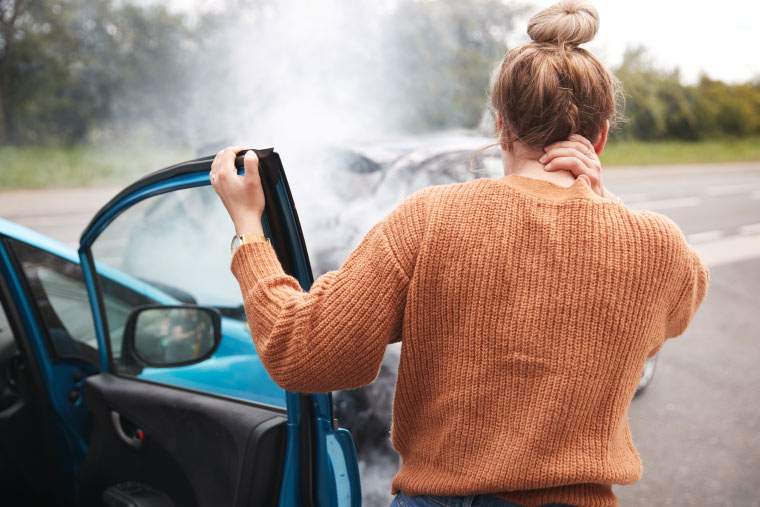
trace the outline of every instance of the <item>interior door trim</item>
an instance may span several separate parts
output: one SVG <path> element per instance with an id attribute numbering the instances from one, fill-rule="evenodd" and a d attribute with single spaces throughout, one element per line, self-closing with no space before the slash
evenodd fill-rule
<path id="1" fill-rule="evenodd" d="M 70 408 L 62 405 L 61 400 L 56 397 L 53 384 L 56 378 L 47 349 L 47 334 L 38 319 L 35 307 L 25 287 L 21 272 L 6 236 L 0 234 L 0 298 L 13 331 L 15 340 L 29 367 L 35 387 L 39 394 L 43 404 L 54 418 L 53 426 L 64 443 L 61 447 L 62 452 L 60 465 L 64 478 L 62 482 L 66 485 L 65 496 L 74 499 L 76 492 L 74 480 L 76 476 L 78 465 L 85 452 L 86 443 L 68 418 L 63 416 Z"/>
<path id="2" fill-rule="evenodd" d="M 38 368 L 39 378 L 48 399 L 52 391 L 53 373 L 48 366 L 46 335 L 42 329 L 39 322 L 35 317 L 37 315 L 34 307 L 29 299 L 19 272 L 19 267 L 16 263 L 6 238 L 2 237 L 0 244 L 0 272 L 3 276 L 4 284 L 10 283 L 11 300 L 17 305 L 19 317 L 25 331 L 26 341 L 30 354 Z M 51 398 L 51 403 L 56 403 Z"/>
<path id="3" fill-rule="evenodd" d="M 0 277 L 0 303 L 5 312 L 16 343 L 19 350 L 24 356 L 29 367 L 36 386 L 44 394 L 45 384 L 42 377 L 41 369 L 34 352 L 30 347 L 29 338 L 29 333 L 26 326 L 22 325 L 23 320 L 20 312 L 18 308 L 18 303 L 12 295 L 8 285 L 9 273 L 5 273 L 7 269 L 15 269 L 14 263 L 6 264 L 11 260 L 9 252 L 8 239 L 4 236 L 0 236 L 0 275 L 5 275 Z M 48 399 L 46 393 L 44 398 Z"/>
<path id="4" fill-rule="evenodd" d="M 136 377 L 122 375 L 116 372 L 109 372 L 109 374 L 122 379 L 141 383 L 148 385 L 155 385 L 192 394 L 198 394 L 219 400 L 228 401 L 261 409 L 267 410 L 281 414 L 287 414 L 289 410 L 285 407 L 239 398 L 232 397 L 194 389 L 189 388 L 173 384 L 167 384 L 151 380 L 147 380 Z"/>

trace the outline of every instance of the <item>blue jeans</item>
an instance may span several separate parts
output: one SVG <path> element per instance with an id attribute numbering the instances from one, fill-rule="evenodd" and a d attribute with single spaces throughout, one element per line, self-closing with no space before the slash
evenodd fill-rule
<path id="1" fill-rule="evenodd" d="M 395 497 L 390 507 L 522 507 L 491 495 L 446 496 L 431 496 L 427 495 L 415 496 L 408 496 L 400 491 Z M 541 507 L 574 507 L 566 504 L 546 504 Z"/>

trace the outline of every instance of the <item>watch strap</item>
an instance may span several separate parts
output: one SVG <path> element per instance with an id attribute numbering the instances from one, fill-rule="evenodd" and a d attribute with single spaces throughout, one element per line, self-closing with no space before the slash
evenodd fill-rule
<path id="1" fill-rule="evenodd" d="M 244 234 L 240 235 L 236 234 L 233 237 L 231 245 L 231 253 L 234 254 L 241 245 L 250 243 L 261 242 L 267 242 L 270 240 L 265 235 L 261 233 L 255 234 Z"/>

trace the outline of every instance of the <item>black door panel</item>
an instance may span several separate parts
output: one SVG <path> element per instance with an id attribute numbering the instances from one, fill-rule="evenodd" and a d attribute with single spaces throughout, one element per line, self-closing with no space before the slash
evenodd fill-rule
<path id="1" fill-rule="evenodd" d="M 61 464 L 67 462 L 67 455 L 61 444 L 62 435 L 59 427 L 54 424 L 55 418 L 42 384 L 36 363 L 27 359 L 32 356 L 26 338 L 25 331 L 20 324 L 21 320 L 0 268 L 0 504 L 10 506 L 70 506 L 73 500 L 67 493 L 67 480 L 70 476 Z"/>
<path id="2" fill-rule="evenodd" d="M 106 374 L 88 377 L 85 386 L 85 401 L 93 416 L 89 453 L 81 471 L 81 504 L 86 505 L 102 505 L 102 496 L 107 487 L 134 480 L 167 494 L 177 506 L 276 506 L 285 449 L 286 417 L 284 412 Z M 133 443 L 124 442 L 124 434 L 119 436 L 113 414 L 118 413 L 122 430 Z"/>
<path id="3" fill-rule="evenodd" d="M 61 506 L 70 505 L 64 495 L 64 473 L 59 466 L 65 455 L 60 448 L 60 433 L 52 423 L 54 417 L 43 396 L 34 384 L 27 367 L 21 356 L 16 356 L 0 365 L 0 387 L 6 395 L 0 413 L 0 504 L 11 506 L 32 505 Z"/>

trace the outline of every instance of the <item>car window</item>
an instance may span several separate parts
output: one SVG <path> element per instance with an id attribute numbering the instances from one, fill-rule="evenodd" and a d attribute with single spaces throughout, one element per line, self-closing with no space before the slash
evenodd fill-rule
<path id="1" fill-rule="evenodd" d="M 138 280 L 133 281 L 134 288 L 130 287 L 129 278 L 114 272 L 113 277 L 109 277 L 107 270 L 100 278 L 100 284 L 107 316 L 109 334 L 112 338 L 110 343 L 112 356 L 120 361 L 122 350 L 122 339 L 127 318 L 133 309 L 139 306 L 155 304 L 158 300 L 139 290 L 140 284 Z"/>
<path id="2" fill-rule="evenodd" d="M 141 201 L 120 214 L 103 232 L 92 246 L 92 252 L 98 267 L 112 268 L 132 284 L 142 284 L 145 290 L 152 289 L 175 301 L 212 306 L 226 310 L 237 308 L 243 303 L 239 288 L 229 269 L 230 259 L 230 241 L 235 229 L 211 187 L 197 187 L 163 194 Z"/>
<path id="3" fill-rule="evenodd" d="M 91 248 L 101 286 L 105 296 L 113 369 L 118 374 L 236 398 L 281 406 L 285 405 L 284 391 L 272 381 L 257 356 L 246 321 L 240 289 L 230 270 L 230 244 L 234 228 L 223 206 L 211 187 L 203 186 L 169 192 L 149 198 L 135 204 L 116 217 L 94 242 Z M 150 299 L 153 304 L 192 304 L 216 309 L 222 315 L 222 341 L 212 356 L 199 364 L 164 368 L 137 367 L 133 354 L 122 350 L 124 323 L 131 312 L 145 303 L 140 297 Z M 166 340 L 157 342 L 157 346 L 177 346 L 177 339 L 168 335 Z M 108 293 L 116 294 L 119 290 L 130 293 L 129 297 L 122 295 L 109 302 Z M 167 357 L 173 353 L 169 350 L 155 350 L 156 356 Z M 187 343 L 188 348 L 197 344 Z"/>
<path id="4" fill-rule="evenodd" d="M 93 363 L 97 362 L 97 342 L 89 303 L 81 269 L 78 264 L 19 241 L 10 241 L 11 247 L 20 263 L 34 302 L 47 333 L 53 356 L 60 358 L 79 358 Z"/>
<path id="5" fill-rule="evenodd" d="M 9 356 L 16 350 L 16 345 L 13 332 L 12 330 L 4 308 L 0 301 L 0 360 Z"/>

